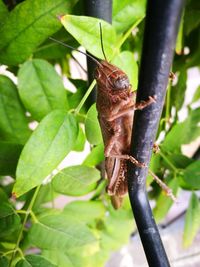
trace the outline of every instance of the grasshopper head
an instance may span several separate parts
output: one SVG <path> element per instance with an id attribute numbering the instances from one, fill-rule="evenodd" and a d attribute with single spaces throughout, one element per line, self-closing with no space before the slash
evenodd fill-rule
<path id="1" fill-rule="evenodd" d="M 95 74 L 95 78 L 97 82 L 97 85 L 103 86 L 105 89 L 109 89 L 113 91 L 129 90 L 131 86 L 127 75 L 121 70 L 117 67 L 111 64 L 104 60 L 102 60 L 100 65 L 97 68 Z"/>

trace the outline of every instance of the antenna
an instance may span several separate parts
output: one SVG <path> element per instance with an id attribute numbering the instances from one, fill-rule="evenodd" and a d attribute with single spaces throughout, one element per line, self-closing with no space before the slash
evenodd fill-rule
<path id="1" fill-rule="evenodd" d="M 106 61 L 107 61 L 107 60 L 104 49 L 103 42 L 103 37 L 102 39 L 103 35 L 102 30 L 101 22 L 99 22 L 100 30 L 100 34 L 101 46 L 104 57 Z"/>
<path id="2" fill-rule="evenodd" d="M 63 42 L 53 38 L 54 37 L 49 37 L 49 39 L 57 43 L 69 48 L 77 51 L 92 59 L 95 63 L 101 67 L 102 67 L 102 64 L 92 56 L 84 52 L 80 51 L 80 50 L 75 48 L 71 46 L 66 44 L 66 43 Z"/>

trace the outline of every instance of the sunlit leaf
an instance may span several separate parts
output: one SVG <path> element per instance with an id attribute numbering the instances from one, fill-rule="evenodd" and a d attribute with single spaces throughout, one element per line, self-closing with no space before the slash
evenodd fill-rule
<path id="1" fill-rule="evenodd" d="M 179 55 L 183 53 L 183 49 L 184 45 L 183 43 L 184 37 L 184 15 L 182 15 L 181 22 L 180 21 L 179 31 L 177 37 L 175 50 L 178 55 L 179 53 Z"/>
<path id="2" fill-rule="evenodd" d="M 189 206 L 187 209 L 186 215 L 185 218 L 185 224 L 184 228 L 183 241 L 184 247 L 187 247 L 191 245 L 194 239 L 200 228 L 200 206 L 198 196 L 197 198 L 196 194 L 192 193 L 190 200 Z"/>
<path id="3" fill-rule="evenodd" d="M 34 59 L 24 63 L 21 67 L 18 76 L 19 83 L 18 85 L 20 97 L 24 105 L 27 109 L 32 115 L 35 119 L 40 120 L 54 109 L 59 109 L 66 110 L 68 106 L 67 102 L 66 93 L 63 83 L 60 76 L 57 73 L 51 64 L 46 61 L 38 59 Z"/>
<path id="4" fill-rule="evenodd" d="M 74 219 L 64 214 L 59 214 L 55 216 L 53 215 L 46 216 L 40 219 L 39 223 L 34 224 L 29 234 L 29 238 L 32 243 L 38 247 L 42 249 L 52 249 L 54 250 L 58 248 L 63 250 L 64 249 L 68 249 L 77 248 L 93 243 L 95 246 L 96 239 L 85 224 L 81 223 Z"/>
<path id="5" fill-rule="evenodd" d="M 78 166 L 74 166 L 66 168 L 60 171 L 53 179 L 52 184 L 55 191 L 64 194 L 72 196 L 79 196 L 84 195 L 94 190 L 97 184 L 96 182 L 100 179 L 100 174 L 98 170 L 97 169 L 82 165 L 76 165 Z"/>
<path id="6" fill-rule="evenodd" d="M 99 22 L 101 22 L 102 31 L 104 43 L 103 44 L 106 56 L 110 57 L 113 53 L 113 51 L 116 45 L 116 34 L 113 26 L 102 20 L 96 18 L 83 16 L 66 15 L 61 17 L 61 22 L 67 31 L 88 51 L 92 54 L 99 58 L 104 59 L 104 57 L 101 46 L 100 35 L 100 29 Z"/>
<path id="7" fill-rule="evenodd" d="M 113 24 L 118 32 L 120 32 L 120 33 L 125 31 L 134 24 L 135 24 L 143 18 L 144 18 L 145 14 L 145 9 L 146 1 L 144 0 L 128 0 L 122 1 L 114 0 L 113 3 Z"/>
<path id="8" fill-rule="evenodd" d="M 57 16 L 64 13 L 69 13 L 76 1 L 74 0 L 70 1 L 60 0 L 56 1 L 52 0 L 43 1 L 41 0 L 27 0 L 16 6 L 10 13 L 5 20 L 0 30 L 0 62 L 4 64 L 11 65 L 16 65 L 24 61 L 34 52 L 35 48 L 43 42 L 46 38 L 54 33 L 60 29 L 61 25 L 58 20 Z"/>
<path id="9" fill-rule="evenodd" d="M 80 125 L 79 126 L 79 131 L 77 139 L 75 144 L 73 148 L 74 151 L 83 151 L 85 144 L 86 138 L 84 133 Z"/>
<path id="10" fill-rule="evenodd" d="M 73 201 L 65 206 L 63 213 L 68 215 L 73 216 L 77 219 L 83 222 L 89 223 L 93 220 L 105 216 L 105 212 L 106 212 L 105 208 L 102 202 L 100 201 Z"/>
<path id="11" fill-rule="evenodd" d="M 86 116 L 85 125 L 85 129 L 87 140 L 92 144 L 97 145 L 101 143 L 102 143 L 102 136 L 101 131 L 97 117 L 97 115 L 96 104 L 93 104 L 88 111 L 88 112 Z"/>
<path id="12" fill-rule="evenodd" d="M 83 162 L 83 165 L 86 165 L 92 167 L 97 165 L 103 161 L 104 159 L 104 146 L 102 143 L 98 145 L 94 147 L 93 147 L 90 153 Z"/>
<path id="13" fill-rule="evenodd" d="M 27 255 L 24 259 L 20 260 L 17 264 L 16 267 L 40 267 L 38 266 L 45 267 L 55 267 L 57 266 L 53 264 L 49 261 L 43 257 L 39 255 Z"/>
<path id="14" fill-rule="evenodd" d="M 200 85 L 196 90 L 192 100 L 192 104 L 193 103 L 199 100 L 200 98 Z"/>
<path id="15" fill-rule="evenodd" d="M 78 128 L 74 116 L 70 115 L 58 110 L 53 111 L 44 118 L 34 132 L 22 151 L 17 168 L 17 174 L 16 182 L 14 186 L 13 191 L 18 197 L 38 185 L 41 184 L 45 177 L 51 173 L 71 150 L 77 137 L 78 132 Z"/>

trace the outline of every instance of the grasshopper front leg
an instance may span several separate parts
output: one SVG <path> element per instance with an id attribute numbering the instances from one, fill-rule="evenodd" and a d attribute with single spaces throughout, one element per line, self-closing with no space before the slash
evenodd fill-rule
<path id="1" fill-rule="evenodd" d="M 117 114 L 114 114 L 106 118 L 106 120 L 110 122 L 115 120 L 116 119 L 125 115 L 132 111 L 137 110 L 141 110 L 150 105 L 151 105 L 151 104 L 156 102 L 156 96 L 151 97 L 150 95 L 149 98 L 147 101 L 142 101 L 138 103 L 132 105 L 127 108 L 122 109 L 117 112 Z"/>

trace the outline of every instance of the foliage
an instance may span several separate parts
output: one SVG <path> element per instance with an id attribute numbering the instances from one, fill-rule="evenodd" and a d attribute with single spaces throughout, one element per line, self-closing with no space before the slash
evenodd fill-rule
<path id="1" fill-rule="evenodd" d="M 77 48 L 80 42 L 91 54 L 99 58 L 103 58 L 100 42 L 99 29 L 99 20 L 75 15 L 83 12 L 76 0 L 64 1 L 25 0 L 8 10 L 4 3 L 0 0 L 0 16 L 1 20 L 0 37 L 0 63 L 8 66 L 8 70 L 17 80 L 16 83 L 4 75 L 0 75 L 0 197 L 0 263 L 1 267 L 14 266 L 61 266 L 78 267 L 103 266 L 111 251 L 116 250 L 128 241 L 129 235 L 134 228 L 128 199 L 125 199 L 123 206 L 119 211 L 114 211 L 105 192 L 106 183 L 97 167 L 104 159 L 102 140 L 97 119 L 95 104 L 89 108 L 84 96 L 87 90 L 87 82 L 71 78 L 69 63 L 72 58 L 71 50 L 55 43 L 47 38 L 53 35 L 57 39 Z M 200 135 L 199 125 L 200 109 L 193 106 L 200 98 L 199 88 L 197 88 L 193 98 L 187 106 L 187 118 L 181 123 L 178 119 L 178 114 L 183 105 L 186 88 L 188 69 L 199 65 L 198 45 L 200 17 L 198 4 L 191 0 L 187 4 L 180 28 L 173 68 L 177 75 L 178 82 L 174 84 L 170 82 L 158 134 L 164 132 L 165 138 L 160 144 L 160 152 L 152 157 L 151 169 L 161 177 L 173 189 L 175 194 L 181 189 L 193 191 L 200 189 L 199 161 L 185 157 L 182 152 L 182 145 L 191 143 Z M 128 0 L 119 2 L 115 0 L 113 7 L 113 26 L 101 20 L 105 52 L 109 59 L 128 74 L 134 89 L 137 89 L 137 77 L 141 48 L 141 39 L 145 15 L 145 1 L 136 1 Z M 194 191 L 186 214 L 184 240 L 186 246 L 191 244 L 199 228 L 199 201 Z M 151 196 L 156 200 L 155 216 L 158 221 L 164 218 L 173 203 L 152 183 Z M 59 165 L 70 151 L 83 151 L 86 140 L 90 143 L 91 151 L 80 165 L 60 169 Z M 69 196 L 86 196 L 85 200 L 74 200 L 62 209 L 54 208 L 54 200 L 60 193 Z M 65 88 L 63 81 L 65 74 L 76 88 L 75 94 Z M 60 65 L 61 75 L 55 71 L 55 64 Z M 186 46 L 191 50 L 187 55 L 183 53 Z M 140 29 L 135 36 L 130 33 L 137 28 Z M 67 14 L 58 21 L 57 15 Z M 35 130 L 29 125 L 38 125 Z"/>

